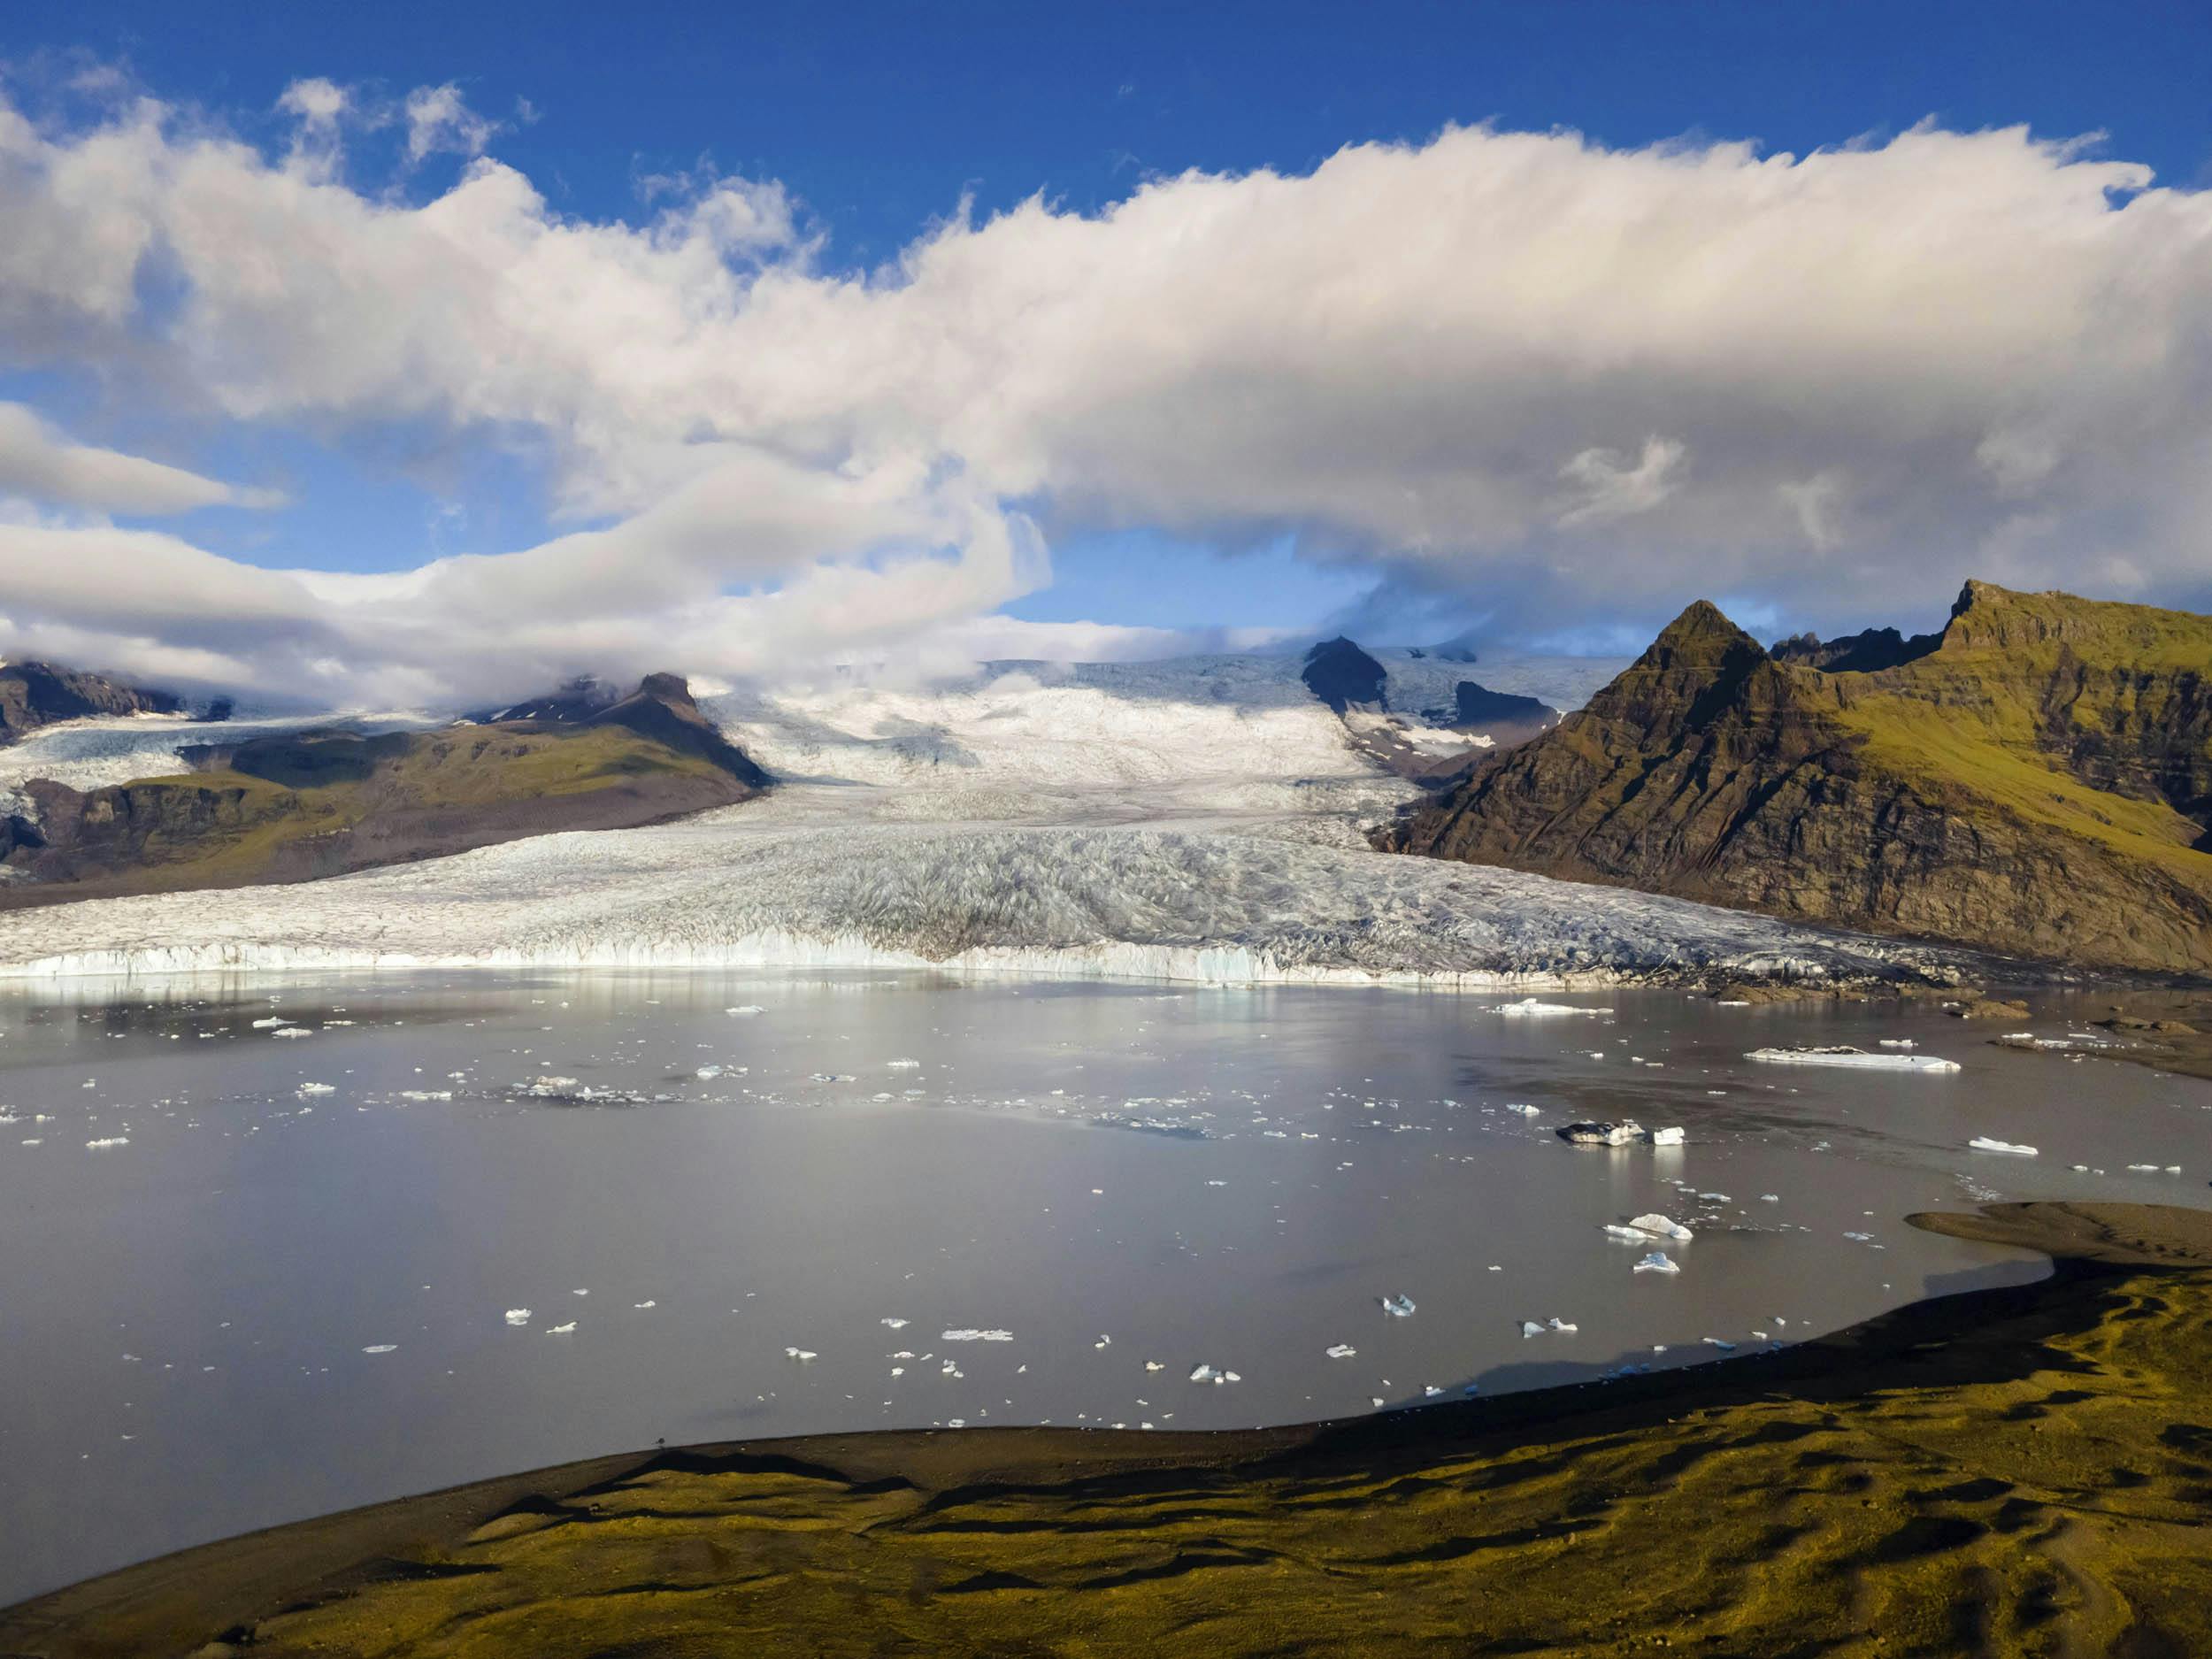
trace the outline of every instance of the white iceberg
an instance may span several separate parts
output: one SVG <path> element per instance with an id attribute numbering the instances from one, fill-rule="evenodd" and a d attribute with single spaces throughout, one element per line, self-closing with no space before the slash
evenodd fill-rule
<path id="1" fill-rule="evenodd" d="M 1678 1264 L 1663 1253 L 1655 1251 L 1648 1254 L 1634 1264 L 1632 1271 L 1638 1273 L 1650 1272 L 1669 1275 L 1678 1274 L 1681 1271 Z"/>
<path id="2" fill-rule="evenodd" d="M 88 1149 L 103 1149 L 123 1146 L 128 1144 L 128 1136 L 114 1136 L 88 1140 L 86 1143 Z"/>
<path id="3" fill-rule="evenodd" d="M 1970 1140 L 1968 1144 L 1970 1149 L 1983 1152 L 2026 1156 L 2039 1156 L 2037 1147 L 2008 1142 L 1991 1137 L 1978 1136 Z"/>
<path id="4" fill-rule="evenodd" d="M 504 1314 L 505 1323 L 511 1326 L 526 1326 L 533 1316 L 533 1310 L 526 1307 L 507 1310 Z"/>
<path id="5" fill-rule="evenodd" d="M 1541 1001 L 1531 995 L 1518 1002 L 1496 1006 L 1491 1011 L 1509 1017 L 1532 1018 L 1571 1016 L 1597 1016 L 1607 1010 Z"/>
<path id="6" fill-rule="evenodd" d="M 1240 1381 L 1240 1375 L 1234 1371 L 1218 1368 L 1208 1363 L 1201 1363 L 1193 1368 L 1188 1378 L 1189 1381 L 1210 1383 L 1216 1386 Z"/>
<path id="7" fill-rule="evenodd" d="M 986 1341 L 990 1342 L 1005 1342 L 1014 1340 L 1010 1330 L 963 1327 L 945 1330 L 941 1333 L 941 1340 L 950 1342 Z"/>
<path id="8" fill-rule="evenodd" d="M 567 1334 L 573 1333 L 577 1328 L 577 1322 L 571 1321 L 547 1328 L 544 1333 L 550 1334 Z"/>
<path id="9" fill-rule="evenodd" d="M 1333 1359 L 1342 1359 L 1354 1356 L 1356 1353 L 1356 1349 L 1353 1345 L 1347 1343 L 1338 1343 L 1331 1346 L 1325 1350 L 1326 1356 Z"/>
<path id="10" fill-rule="evenodd" d="M 361 1351 L 368 1355 L 380 1355 L 396 1351 L 396 1344 L 385 1343 L 364 1346 Z"/>
<path id="11" fill-rule="evenodd" d="M 1402 1293 L 1395 1297 L 1386 1295 L 1379 1298 L 1379 1304 L 1385 1311 L 1394 1317 L 1410 1317 L 1416 1310 L 1416 1304 L 1409 1296 Z"/>
<path id="12" fill-rule="evenodd" d="M 1553 1332 L 1562 1333 L 1576 1333 L 1578 1330 L 1578 1325 L 1566 1321 L 1557 1317 L 1554 1317 L 1547 1321 L 1547 1328 Z"/>
<path id="13" fill-rule="evenodd" d="M 1785 1048 L 1767 1048 L 1748 1052 L 1746 1058 L 1768 1064 L 1917 1071 L 1932 1073 L 1955 1072 L 1961 1069 L 1958 1063 L 1946 1059 L 1901 1053 L 1879 1054 L 1845 1045 Z"/>
<path id="14" fill-rule="evenodd" d="M 1649 1142 L 1655 1147 L 1666 1147 L 1679 1146 L 1685 1143 L 1685 1132 L 1679 1125 L 1653 1129 L 1648 1133 Z"/>
<path id="15" fill-rule="evenodd" d="M 818 1357 L 817 1352 L 795 1346 L 786 1346 L 785 1352 L 787 1358 L 799 1363 L 810 1362 Z"/>
<path id="16" fill-rule="evenodd" d="M 1632 1217 L 1627 1225 L 1639 1233 L 1678 1241 L 1689 1241 L 1694 1236 L 1692 1229 L 1655 1211 Z"/>

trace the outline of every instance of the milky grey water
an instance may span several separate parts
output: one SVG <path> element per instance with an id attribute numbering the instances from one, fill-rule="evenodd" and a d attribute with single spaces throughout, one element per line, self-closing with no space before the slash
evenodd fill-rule
<path id="1" fill-rule="evenodd" d="M 0 1602 L 169 1549 L 260 1525 L 528 1466 L 651 1444 L 879 1426 L 1039 1422 L 1198 1428 L 1292 1420 L 1590 1378 L 1626 1364 L 1694 1364 L 1832 1328 L 1926 1294 L 2039 1276 L 2040 1259 L 1912 1232 L 1904 1213 L 1998 1197 L 2105 1196 L 2202 1203 L 2212 1164 L 2212 1087 L 2129 1066 L 2006 1052 L 1938 1011 L 1809 1004 L 1739 1010 L 1658 991 L 1563 998 L 1600 1012 L 1537 1019 L 1498 1015 L 1499 998 L 1381 991 L 960 984 L 922 976 L 481 975 L 12 989 L 0 1002 Z M 1755 1046 L 1904 1036 L 1963 1064 L 1955 1077 L 1780 1070 L 1742 1059 Z M 1681 1148 L 1576 1149 L 1551 1132 L 1571 1118 L 1625 1114 L 1687 1131 Z M 1632 1271 L 1648 1248 L 1611 1241 L 1601 1226 L 1657 1210 L 1694 1227 L 1674 1276 Z M 2032 1161 L 1968 1152 L 1976 1134 L 2040 1147 Z M 517 1093 L 543 1076 L 561 1093 L 644 1097 L 580 1102 Z M 1192 1382 L 1202 1363 L 1241 1380 Z"/>

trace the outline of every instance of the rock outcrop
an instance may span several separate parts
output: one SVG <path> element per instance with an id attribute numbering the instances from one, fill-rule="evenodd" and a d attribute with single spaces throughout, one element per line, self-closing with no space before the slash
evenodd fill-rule
<path id="1" fill-rule="evenodd" d="M 97 716 L 180 713 L 184 709 L 180 700 L 164 692 L 127 687 L 100 675 L 67 669 L 41 661 L 0 663 L 0 744 L 14 741 L 42 726 L 61 720 Z"/>
<path id="2" fill-rule="evenodd" d="M 1642 888 L 1823 923 L 1930 937 L 2009 954 L 2132 970 L 2212 972 L 2212 733 L 2206 681 L 2212 674 L 2212 618 L 2055 595 L 2025 595 L 1970 582 L 1936 644 L 1870 672 L 1820 669 L 1772 656 L 1708 603 L 1694 603 L 1588 705 L 1532 742 L 1479 765 L 1463 784 L 1386 837 L 1398 849 Z M 1832 660 L 1864 660 L 1886 638 Z"/>
<path id="3" fill-rule="evenodd" d="M 189 772 L 81 793 L 47 780 L 26 785 L 37 818 L 0 828 L 0 862 L 29 879 L 0 887 L 0 905 L 108 894 L 303 880 L 551 833 L 630 827 L 749 799 L 768 785 L 767 775 L 699 713 L 682 679 L 656 674 L 634 693 L 577 720 L 514 720 L 372 735 L 342 728 L 303 731 L 181 751 Z"/>
<path id="4" fill-rule="evenodd" d="M 1340 716 L 1355 705 L 1387 710 L 1386 672 L 1382 664 L 1348 638 L 1340 636 L 1311 647 L 1306 654 L 1301 678 L 1313 694 Z"/>

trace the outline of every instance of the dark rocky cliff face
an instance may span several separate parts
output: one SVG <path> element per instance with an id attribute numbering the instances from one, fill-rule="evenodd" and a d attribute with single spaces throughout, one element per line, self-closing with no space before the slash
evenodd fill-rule
<path id="1" fill-rule="evenodd" d="M 1480 765 L 1463 785 L 1387 838 L 1399 849 L 1638 887 L 1831 924 L 1938 937 L 2005 953 L 2134 969 L 2212 972 L 2212 856 L 2200 850 L 2206 769 L 2212 762 L 2202 677 L 2190 664 L 2200 634 L 2212 667 L 2212 621 L 2154 611 L 2156 640 L 2131 639 L 2107 616 L 2078 626 L 2062 596 L 2016 595 L 1976 584 L 1936 649 L 1873 673 L 1826 672 L 1776 660 L 1708 603 L 1694 604 L 1585 709 L 1522 748 Z"/>
<path id="2" fill-rule="evenodd" d="M 126 687 L 98 675 L 74 671 L 40 662 L 20 662 L 0 664 L 0 743 L 11 742 L 42 726 L 60 720 L 96 716 L 180 712 L 181 700 L 163 692 Z"/>
<path id="3" fill-rule="evenodd" d="M 1355 703 L 1386 710 L 1386 672 L 1382 664 L 1348 638 L 1340 637 L 1315 645 L 1306 654 L 1301 678 L 1313 694 L 1340 716 Z"/>

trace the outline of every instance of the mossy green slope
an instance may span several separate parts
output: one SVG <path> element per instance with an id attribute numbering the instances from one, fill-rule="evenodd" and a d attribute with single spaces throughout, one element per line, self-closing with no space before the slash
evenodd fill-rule
<path id="1" fill-rule="evenodd" d="M 35 880 L 0 889 L 0 896 L 17 902 L 131 892 L 304 879 L 557 831 L 628 826 L 749 798 L 765 779 L 708 727 L 696 733 L 677 716 L 690 709 L 687 694 L 674 712 L 642 696 L 617 706 L 626 711 L 649 702 L 664 728 L 645 730 L 610 715 L 584 725 L 528 721 L 369 735 L 344 730 L 308 731 L 188 754 L 203 769 L 82 793 L 34 783 L 46 846 L 15 855 Z"/>
<path id="2" fill-rule="evenodd" d="M 414 1656 L 786 1654 L 1617 1654 L 1671 1647 L 1726 1655 L 2183 1655 L 2212 1651 L 2212 1233 L 2202 1212 L 2040 1205 L 1951 1222 L 1953 1230 L 2068 1252 L 2053 1282 L 1920 1307 L 1766 1359 L 1331 1425 L 1238 1435 L 1140 1435 L 1024 1430 L 839 1437 L 608 1460 L 193 1551 L 0 1614 L 0 1647 L 75 1659 L 229 1632 L 210 1655 Z"/>
<path id="3" fill-rule="evenodd" d="M 2024 595 L 1970 582 L 1934 648 L 1872 672 L 1832 672 L 1770 657 L 1709 604 L 1694 605 L 1593 703 L 1541 738 L 1492 762 L 1391 838 L 1401 849 L 1638 887 L 1836 925 L 1925 935 L 2010 954 L 2116 968 L 2212 973 L 2212 618 L 2055 595 Z"/>

